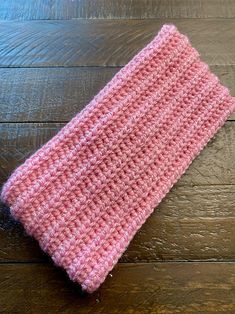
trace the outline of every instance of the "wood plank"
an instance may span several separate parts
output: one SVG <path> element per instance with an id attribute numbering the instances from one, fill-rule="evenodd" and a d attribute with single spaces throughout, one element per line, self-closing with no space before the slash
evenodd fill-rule
<path id="1" fill-rule="evenodd" d="M 121 259 L 122 262 L 189 260 L 191 261 L 200 260 L 235 261 L 235 233 L 234 229 L 235 217 L 234 201 L 235 189 L 235 185 L 199 186 L 192 187 L 176 185 L 165 198 L 159 206 L 149 218 L 136 235 Z M 40 250 L 38 243 L 26 234 L 21 224 L 13 220 L 9 213 L 9 209 L 0 204 L 0 261 L 4 262 L 11 261 L 23 262 L 24 261 L 47 261 L 50 259 Z"/>
<path id="2" fill-rule="evenodd" d="M 79 286 L 70 282 L 62 271 L 50 265 L 30 264 L 20 264 L 0 265 L 0 284 L 1 292 L 0 296 L 1 310 L 4 313 L 95 313 L 137 313 L 141 314 L 184 313 L 221 313 L 232 314 L 235 310 L 235 263 L 149 263 L 147 264 L 118 264 L 107 279 L 100 289 L 91 295 L 85 294 L 80 292 Z"/>
<path id="3" fill-rule="evenodd" d="M 194 218 L 159 218 L 158 215 L 154 215 L 139 232 L 121 260 L 125 262 L 132 261 L 159 261 L 180 260 L 195 261 L 199 260 L 216 261 L 235 261 L 235 249 L 234 245 L 235 237 L 234 227 L 235 221 L 234 213 L 233 217 L 225 218 L 198 217 Z M 233 198 L 233 205 L 234 203 L 234 196 Z"/>
<path id="4" fill-rule="evenodd" d="M 104 18 L 108 19 L 113 18 L 136 18 L 140 19 L 155 18 L 197 18 L 226 17 L 230 18 L 235 17 L 235 8 L 233 0 L 174 0 L 134 0 L 130 1 L 122 0 L 117 1 L 113 0 L 75 0 L 71 1 L 65 0 L 33 0 L 23 1 L 10 0 L 6 1 L 1 1 L 0 19 L 8 20 L 48 19 L 60 19 L 83 18 Z"/>
<path id="5" fill-rule="evenodd" d="M 119 66 L 124 65 L 142 48 L 154 37 L 164 23 L 174 23 L 178 27 L 180 31 L 188 35 L 192 43 L 199 51 L 205 61 L 211 65 L 235 65 L 235 19 L 203 19 L 199 21 L 198 19 L 160 19 L 140 20 L 78 20 L 56 21 L 42 20 L 44 21 L 2 22 L 0 25 L 1 41 L 0 60 L 0 66 L 5 67 L 36 67 L 59 66 Z"/>
<path id="6" fill-rule="evenodd" d="M 194 161 L 179 182 L 180 185 L 203 185 L 226 184 L 235 184 L 235 159 L 232 157 L 235 156 L 235 147 L 233 144 L 235 141 L 235 123 L 232 121 L 227 121 L 224 126 L 208 144 L 206 148 L 201 153 Z M 15 168 L 53 136 L 65 124 L 59 123 L 4 123 L 0 125 L 0 184 L 4 182 L 8 176 Z"/>
<path id="7" fill-rule="evenodd" d="M 74 67 L 70 68 L 0 68 L 0 85 L 2 90 L 0 94 L 0 104 L 1 108 L 0 117 L 0 122 L 30 122 L 34 121 L 43 122 L 53 122 L 68 121 L 78 112 L 86 106 L 86 105 L 99 91 L 118 71 L 121 67 Z M 235 66 L 211 66 L 211 70 L 218 75 L 222 83 L 230 89 L 231 94 L 235 96 Z M 235 113 L 228 119 L 235 120 Z"/>
<path id="8" fill-rule="evenodd" d="M 0 97 L 0 104 L 1 108 L 0 117 L 0 122 L 4 122 L 8 121 L 12 122 L 49 121 L 68 121 L 88 103 L 98 92 L 114 75 L 120 68 L 80 67 L 74 67 L 72 68 L 0 68 L 0 83 L 2 90 Z M 227 70 L 222 70 L 223 73 L 226 72 L 225 76 L 230 75 L 235 76 L 235 68 L 228 74 Z"/>

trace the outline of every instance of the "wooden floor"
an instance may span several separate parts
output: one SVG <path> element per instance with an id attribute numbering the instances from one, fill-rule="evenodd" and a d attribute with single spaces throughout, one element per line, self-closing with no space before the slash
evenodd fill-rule
<path id="1" fill-rule="evenodd" d="M 121 313 L 235 313 L 235 113 L 230 118 L 163 201 L 136 236 L 118 264 L 98 291 L 92 295 L 83 294 L 78 285 L 71 283 L 61 269 L 56 268 L 34 240 L 26 235 L 21 225 L 10 217 L 8 208 L 1 204 L 0 217 L 0 313 Z M 153 38 L 164 23 L 173 23 L 190 37 L 192 44 L 200 51 L 201 56 L 235 96 L 235 0 L 79 0 L 12 0 L 0 1 L 0 185 L 6 180 L 11 171 L 51 137 L 80 110 L 84 107 L 123 65 Z"/>

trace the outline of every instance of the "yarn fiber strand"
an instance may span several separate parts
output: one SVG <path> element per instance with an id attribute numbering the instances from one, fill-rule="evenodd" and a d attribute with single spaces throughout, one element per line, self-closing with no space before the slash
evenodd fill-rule
<path id="1" fill-rule="evenodd" d="M 208 142 L 235 110 L 235 100 L 202 60 L 185 35 L 181 34 L 174 25 L 164 25 L 156 37 L 125 66 L 112 79 L 84 109 L 80 112 L 53 137 L 13 172 L 3 187 L 1 195 L 2 200 L 10 207 L 11 214 L 22 223 L 28 234 L 37 239 L 42 249 L 51 256 L 55 264 L 64 268 L 72 280 L 79 283 L 83 289 L 91 293 L 97 289 L 117 262 L 138 230 Z"/>

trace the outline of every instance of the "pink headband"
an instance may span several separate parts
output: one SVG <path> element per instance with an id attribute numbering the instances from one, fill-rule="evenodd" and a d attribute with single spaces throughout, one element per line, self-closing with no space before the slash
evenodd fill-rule
<path id="1" fill-rule="evenodd" d="M 98 288 L 120 257 L 137 231 L 207 143 L 235 109 L 235 99 L 230 96 L 228 89 L 220 84 L 217 77 L 210 72 L 207 65 L 200 60 L 198 52 L 191 46 L 186 36 L 180 34 L 174 25 L 164 25 L 156 37 L 125 66 L 114 77 L 94 99 L 49 141 L 13 172 L 3 189 L 1 197 L 10 207 L 12 215 L 23 224 L 27 232 L 38 240 L 41 248 L 51 256 L 55 264 L 65 268 L 70 278 L 80 284 L 85 291 L 92 292 Z"/>

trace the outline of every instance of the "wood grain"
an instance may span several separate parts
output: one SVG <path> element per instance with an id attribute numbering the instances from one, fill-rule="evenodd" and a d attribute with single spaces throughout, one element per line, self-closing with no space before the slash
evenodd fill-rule
<path id="1" fill-rule="evenodd" d="M 139 18 L 143 19 L 156 18 L 197 18 L 226 17 L 230 18 L 235 17 L 235 9 L 233 0 L 175 0 L 134 0 L 130 1 L 122 0 L 117 1 L 113 0 L 74 0 L 70 1 L 66 0 L 33 0 L 23 1 L 9 0 L 7 1 L 1 1 L 0 19 L 10 20 L 17 19 L 23 20 L 34 19 L 60 19 L 83 18 Z"/>
<path id="2" fill-rule="evenodd" d="M 20 67 L 77 66 L 120 66 L 124 65 L 142 48 L 154 37 L 164 23 L 174 23 L 178 27 L 180 31 L 188 35 L 193 45 L 198 49 L 202 56 L 203 60 L 212 65 L 235 65 L 235 19 L 205 19 L 201 20 L 191 19 L 174 19 L 140 20 L 136 20 L 81 20 L 51 21 L 47 20 L 39 21 L 7 22 L 1 22 L 0 27 L 1 38 L 0 61 L 0 67 Z"/>
<path id="3" fill-rule="evenodd" d="M 147 264 L 118 264 L 98 291 L 91 295 L 81 293 L 79 286 L 70 282 L 62 271 L 50 265 L 30 264 L 16 264 L 0 265 L 0 286 L 1 292 L 0 296 L 1 310 L 4 313 L 76 313 L 117 314 L 121 313 L 130 314 L 145 314 L 202 313 L 209 314 L 220 313 L 233 314 L 235 310 L 235 263 L 149 263 Z"/>
<path id="4" fill-rule="evenodd" d="M 227 121 L 223 127 L 208 144 L 206 148 L 201 153 L 193 162 L 187 171 L 183 176 L 179 182 L 180 185 L 203 185 L 226 184 L 235 184 L 235 159 L 230 157 L 235 155 L 235 146 L 231 144 L 235 142 L 235 123 L 232 121 Z M 4 182 L 12 171 L 28 157 L 51 138 L 66 123 L 4 123 L 0 125 L 0 184 Z"/>
<path id="5" fill-rule="evenodd" d="M 114 75 L 120 68 L 80 67 L 75 67 L 71 68 L 0 68 L 0 83 L 2 90 L 0 97 L 0 104 L 1 108 L 0 117 L 0 122 L 11 122 L 50 121 L 54 122 L 59 121 L 68 121 L 78 112 L 82 110 L 85 106 Z M 225 76 L 230 75 L 235 76 L 235 68 L 229 74 L 225 69 L 221 72 L 226 72 Z"/>
<path id="6" fill-rule="evenodd" d="M 83 109 L 86 105 L 99 91 L 118 71 L 121 67 L 73 67 L 71 68 L 0 68 L 0 84 L 1 88 L 0 99 L 0 104 L 1 108 L 0 115 L 0 122 L 52 122 L 69 121 L 75 114 Z M 231 94 L 235 96 L 235 66 L 211 66 L 211 71 L 218 75 L 222 83 L 230 89 Z M 235 113 L 228 119 L 235 120 Z"/>
<path id="7" fill-rule="evenodd" d="M 165 261 L 174 260 L 215 260 L 219 261 L 224 260 L 231 261 L 235 261 L 235 233 L 234 229 L 235 219 L 234 201 L 235 185 L 189 186 L 183 186 L 175 185 L 159 206 L 149 218 L 136 235 L 121 259 L 122 262 Z M 17 262 L 48 261 L 47 257 L 41 250 L 37 242 L 30 237 L 26 235 L 21 224 L 13 220 L 9 212 L 8 208 L 1 205 L 0 212 L 0 261 L 4 262 L 11 261 Z"/>

